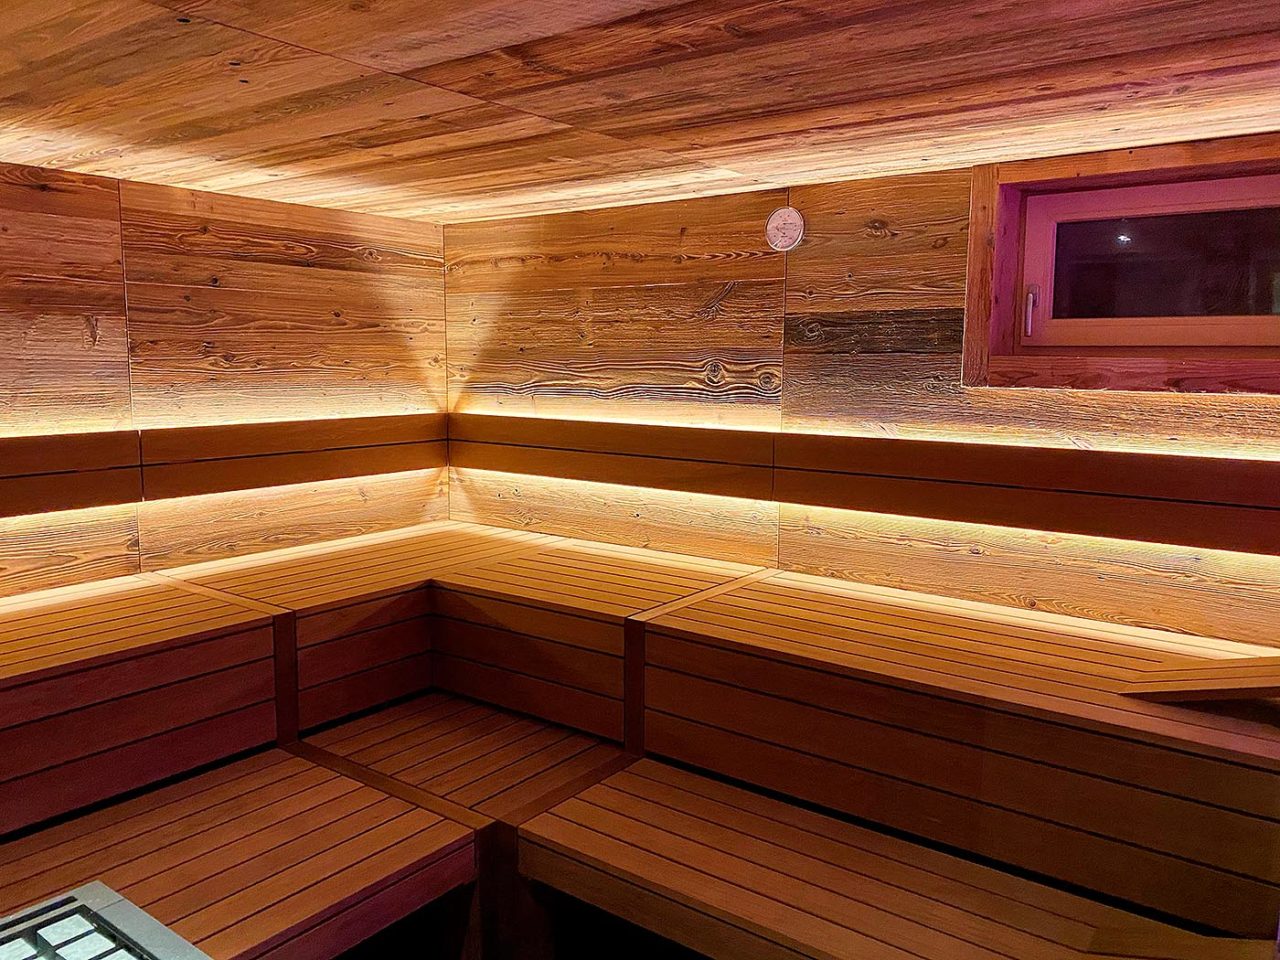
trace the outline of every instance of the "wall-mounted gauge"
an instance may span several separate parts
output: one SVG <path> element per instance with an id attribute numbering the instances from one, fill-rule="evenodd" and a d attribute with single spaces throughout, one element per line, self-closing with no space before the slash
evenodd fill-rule
<path id="1" fill-rule="evenodd" d="M 767 241 L 774 251 L 790 251 L 797 246 L 803 238 L 805 225 L 803 216 L 797 209 L 788 206 L 775 209 L 767 220 L 765 233 Z"/>

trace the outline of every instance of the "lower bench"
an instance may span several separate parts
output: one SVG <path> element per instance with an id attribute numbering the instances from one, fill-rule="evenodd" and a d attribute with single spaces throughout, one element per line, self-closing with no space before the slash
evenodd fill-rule
<path id="1" fill-rule="evenodd" d="M 1276 944 L 1203 937 L 927 848 L 648 760 L 642 760 L 524 824 L 520 831 L 519 861 L 522 874 L 713 957 L 752 960 L 805 957 L 832 960 L 1063 960 L 1119 956 L 1189 960 L 1272 960 Z"/>
<path id="2" fill-rule="evenodd" d="M 470 829 L 285 752 L 273 750 L 0 845 L 0 916 L 96 879 L 103 882 L 217 960 L 269 957 L 275 960 L 321 960 L 332 957 L 476 876 L 474 836 Z"/>

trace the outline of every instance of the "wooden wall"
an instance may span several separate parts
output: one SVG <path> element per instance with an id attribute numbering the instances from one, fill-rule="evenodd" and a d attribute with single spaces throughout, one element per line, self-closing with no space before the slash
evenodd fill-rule
<path id="1" fill-rule="evenodd" d="M 966 274 L 970 172 L 957 170 L 657 205 L 445 227 L 450 409 L 457 413 L 512 414 L 1034 446 L 1242 458 L 1280 459 L 1280 397 L 967 389 L 959 378 Z M 1280 593 L 1280 558 L 1183 545 L 1175 528 L 1155 543 L 946 520 L 652 490 L 654 462 L 608 468 L 609 485 L 570 471 L 550 482 L 466 453 L 452 458 L 454 517 L 737 559 L 749 554 L 754 563 L 1109 619 L 1269 642 Z M 767 212 L 788 200 L 806 215 L 807 237 L 787 256 L 769 252 L 762 239 Z M 1177 471 L 1180 460 L 1160 456 L 1151 469 Z M 702 283 L 719 283 L 720 299 L 702 300 Z"/>
<path id="2" fill-rule="evenodd" d="M 442 410 L 445 392 L 441 234 L 439 226 L 234 198 L 14 165 L 0 165 L 0 455 L 0 500 L 20 481 L 25 498 L 48 502 L 0 511 L 0 595 L 310 540 L 400 526 L 443 515 L 443 464 L 442 419 L 412 419 Z M 86 446 L 109 433 L 132 450 L 132 480 L 126 463 L 90 477 L 71 453 L 63 475 L 11 477 L 50 469 L 40 438 L 83 433 Z M 133 494 L 93 495 L 106 481 L 135 484 Z M 62 510 L 50 488 L 67 489 L 66 505 L 90 509 Z M 30 467 L 12 465 L 18 437 Z M 281 421 L 311 421 L 292 429 Z"/>

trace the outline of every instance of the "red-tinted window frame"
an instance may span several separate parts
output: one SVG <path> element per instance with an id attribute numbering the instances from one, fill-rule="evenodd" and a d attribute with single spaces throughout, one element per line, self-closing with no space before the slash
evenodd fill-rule
<path id="1" fill-rule="evenodd" d="M 1224 183 L 1230 179 L 1280 176 L 1280 134 L 1245 137 L 975 167 L 972 196 L 963 378 L 967 386 L 1027 387 L 1208 392 L 1280 393 L 1280 346 L 1091 346 L 1022 343 L 1024 297 L 1023 275 L 1027 201 L 1030 197 L 1146 187 L 1175 198 L 1191 182 Z"/>

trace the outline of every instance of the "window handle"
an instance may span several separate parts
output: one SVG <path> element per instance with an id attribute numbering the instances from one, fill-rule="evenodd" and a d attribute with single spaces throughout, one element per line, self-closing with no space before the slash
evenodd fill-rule
<path id="1" fill-rule="evenodd" d="M 1023 318 L 1023 333 L 1024 337 L 1031 337 L 1033 333 L 1034 312 L 1038 296 L 1038 287 L 1035 285 L 1029 285 L 1026 291 L 1026 295 Z"/>

